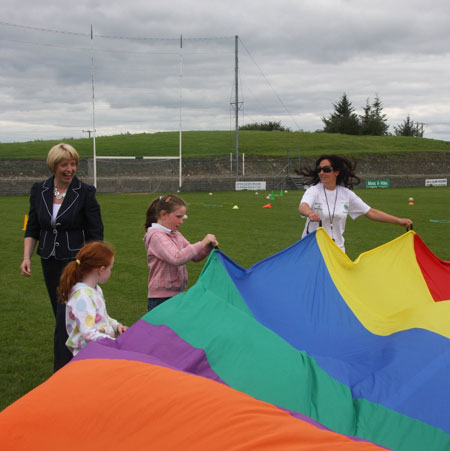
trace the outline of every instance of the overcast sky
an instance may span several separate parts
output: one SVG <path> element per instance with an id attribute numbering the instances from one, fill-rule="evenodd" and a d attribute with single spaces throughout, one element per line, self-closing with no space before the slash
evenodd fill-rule
<path id="1" fill-rule="evenodd" d="M 365 0 L 289 0 L 265 1 L 165 0 L 117 0 L 2 0 L 0 4 L 0 142 L 87 137 L 94 124 L 98 135 L 179 130 L 181 124 L 182 130 L 234 130 L 235 72 L 235 36 L 238 35 L 240 124 L 276 120 L 293 130 L 313 131 L 323 128 L 322 116 L 328 116 L 345 91 L 357 112 L 361 114 L 367 98 L 372 102 L 376 94 L 381 98 L 391 131 L 409 115 L 412 120 L 425 124 L 425 137 L 450 141 L 450 2 L 443 0 L 418 1 L 414 0 L 371 1 Z M 92 103 L 92 84 L 96 99 Z"/>

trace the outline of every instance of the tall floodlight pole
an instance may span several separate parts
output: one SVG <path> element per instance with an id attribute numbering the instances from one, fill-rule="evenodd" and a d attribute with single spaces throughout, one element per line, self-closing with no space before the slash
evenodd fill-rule
<path id="1" fill-rule="evenodd" d="M 94 187 L 97 187 L 97 178 L 96 155 L 96 138 L 95 115 L 95 102 L 94 79 L 94 62 L 93 39 L 93 28 L 91 23 L 91 74 L 92 96 L 92 111 L 93 131 L 92 129 L 93 137 L 93 165 Z"/>
<path id="2" fill-rule="evenodd" d="M 239 174 L 239 113 L 238 90 L 238 37 L 236 34 L 235 39 L 235 142 L 236 164 L 236 176 L 240 175 Z"/>
<path id="3" fill-rule="evenodd" d="M 180 35 L 180 89 L 179 112 L 179 187 L 181 190 L 182 184 L 182 65 L 183 61 L 182 46 L 182 35 Z"/>

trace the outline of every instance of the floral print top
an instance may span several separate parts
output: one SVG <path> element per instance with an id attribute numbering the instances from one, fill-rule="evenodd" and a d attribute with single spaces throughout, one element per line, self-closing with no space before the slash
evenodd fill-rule
<path id="1" fill-rule="evenodd" d="M 81 282 L 74 285 L 66 306 L 66 325 L 68 336 L 66 346 L 70 349 L 74 356 L 89 342 L 103 338 L 114 338 L 119 324 L 117 320 L 110 318 L 107 312 L 102 290 L 98 284 L 95 289 L 86 284 Z"/>

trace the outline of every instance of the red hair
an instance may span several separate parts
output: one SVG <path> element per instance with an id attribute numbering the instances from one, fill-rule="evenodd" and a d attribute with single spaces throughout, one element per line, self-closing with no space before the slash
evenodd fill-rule
<path id="1" fill-rule="evenodd" d="M 58 300 L 63 303 L 66 303 L 70 295 L 70 291 L 75 284 L 82 281 L 91 271 L 97 268 L 110 265 L 112 262 L 115 252 L 111 245 L 101 241 L 86 243 L 76 255 L 76 260 L 68 263 L 64 269 L 60 279 L 60 283 L 57 289 L 58 296 Z"/>

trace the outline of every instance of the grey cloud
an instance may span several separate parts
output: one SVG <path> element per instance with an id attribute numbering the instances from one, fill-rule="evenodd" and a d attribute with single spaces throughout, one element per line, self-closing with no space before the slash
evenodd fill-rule
<path id="1" fill-rule="evenodd" d="M 179 106 L 182 94 L 184 129 L 229 129 L 234 78 L 234 34 L 239 35 L 240 95 L 242 102 L 241 121 L 280 120 L 289 127 L 314 131 L 323 126 L 320 117 L 330 114 L 334 102 L 346 91 L 358 113 L 368 97 L 381 96 L 391 126 L 400 122 L 409 114 L 417 121 L 427 123 L 425 136 L 450 139 L 449 106 L 450 33 L 448 27 L 450 4 L 444 1 L 433 0 L 426 5 L 416 0 L 385 1 L 327 0 L 308 1 L 282 0 L 274 4 L 263 4 L 259 1 L 244 0 L 238 4 L 229 0 L 152 2 L 133 0 L 126 2 L 100 0 L 65 3 L 54 0 L 12 2 L 4 0 L 0 6 L 0 35 L 2 62 L 0 69 L 0 98 L 2 102 L 0 140 L 34 139 L 62 133 L 83 136 L 82 130 L 92 124 L 91 59 L 93 47 L 97 129 L 100 134 L 129 131 L 177 130 Z M 180 81 L 180 38 L 183 34 L 182 77 Z M 90 23 L 94 28 L 94 42 L 90 40 Z M 59 34 L 33 28 L 63 31 Z M 4 22 L 26 26 L 20 27 L 7 26 Z"/>

